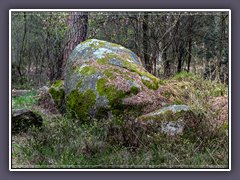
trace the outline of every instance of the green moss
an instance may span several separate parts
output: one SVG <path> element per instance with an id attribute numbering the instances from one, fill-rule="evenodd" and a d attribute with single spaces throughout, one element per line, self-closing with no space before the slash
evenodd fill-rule
<path id="1" fill-rule="evenodd" d="M 77 84 L 76 88 L 79 89 L 81 88 L 83 82 L 82 78 Z"/>
<path id="2" fill-rule="evenodd" d="M 107 81 L 105 78 L 102 78 L 98 80 L 97 83 L 97 90 L 101 97 L 102 95 L 103 97 L 105 90 L 105 88 Z"/>
<path id="3" fill-rule="evenodd" d="M 115 73 L 112 72 L 116 72 L 115 69 L 110 68 L 110 69 L 104 71 L 104 75 L 108 77 L 108 78 L 112 80 L 113 79 L 117 77 Z"/>
<path id="4" fill-rule="evenodd" d="M 85 67 L 80 67 L 78 70 L 78 72 L 86 76 L 89 76 L 96 73 L 96 71 L 95 67 L 91 66 L 83 66 Z"/>
<path id="5" fill-rule="evenodd" d="M 121 101 L 126 95 L 126 93 L 122 92 L 124 91 L 118 90 L 113 86 L 108 86 L 106 93 L 107 98 L 111 103 L 111 104 L 115 103 L 119 104 L 120 102 L 118 101 Z"/>
<path id="6" fill-rule="evenodd" d="M 92 48 L 95 49 L 101 48 L 106 46 L 106 42 L 102 41 L 97 41 L 99 42 L 94 42 L 88 45 Z"/>
<path id="7" fill-rule="evenodd" d="M 106 65 L 109 61 L 109 59 L 107 58 L 101 58 L 97 60 L 98 63 L 104 65 Z"/>
<path id="8" fill-rule="evenodd" d="M 64 82 L 61 80 L 57 80 L 51 87 L 49 90 L 50 95 L 51 94 L 54 101 L 57 106 L 57 108 L 61 108 L 62 106 L 62 105 L 64 98 L 65 94 L 64 89 Z"/>
<path id="9" fill-rule="evenodd" d="M 134 72 L 140 75 L 141 76 L 145 76 L 151 80 L 151 82 L 147 81 L 144 80 L 143 83 L 150 89 L 154 89 L 154 90 L 158 89 L 158 88 L 160 84 L 164 84 L 162 81 L 146 71 L 146 70 L 139 65 L 136 64 L 132 62 L 127 61 L 126 59 L 131 59 L 130 55 L 125 53 L 124 53 L 120 55 L 112 53 L 107 53 L 104 58 L 98 59 L 97 62 L 104 65 L 109 64 L 109 61 L 114 58 L 118 60 L 122 63 L 121 67 L 127 69 L 132 72 Z M 108 72 L 106 72 L 107 77 L 112 75 Z M 121 74 L 123 73 L 121 72 L 120 72 Z"/>
<path id="10" fill-rule="evenodd" d="M 54 84 L 54 86 L 60 88 L 64 86 L 62 85 L 64 85 L 62 80 L 56 80 Z"/>
<path id="11" fill-rule="evenodd" d="M 97 85 L 97 90 L 98 92 L 101 96 L 106 95 L 107 98 L 110 104 L 111 109 L 113 110 L 113 114 L 117 114 L 121 112 L 122 112 L 123 108 L 122 102 L 121 102 L 123 98 L 127 96 L 127 93 L 117 89 L 115 86 L 107 84 L 107 80 L 104 78 L 102 78 L 98 80 Z M 116 110 L 118 111 L 115 111 Z"/>
<path id="12" fill-rule="evenodd" d="M 80 43 L 81 44 L 90 43 L 89 46 L 93 48 L 98 48 L 105 47 L 109 44 L 113 47 L 124 47 L 122 46 L 114 43 L 110 43 L 106 41 L 101 40 L 100 42 L 100 40 L 96 41 L 98 42 L 94 41 L 94 39 L 89 39 L 85 41 Z"/>
<path id="13" fill-rule="evenodd" d="M 124 52 L 120 54 L 112 53 L 108 53 L 104 54 L 104 57 L 97 60 L 98 63 L 103 65 L 110 64 L 109 61 L 112 59 L 116 59 L 121 62 L 122 69 L 123 68 L 125 68 L 140 75 L 141 76 L 145 76 L 151 79 L 152 83 L 146 82 L 145 81 L 143 82 L 148 88 L 156 90 L 159 86 L 159 84 L 164 84 L 160 80 L 151 74 L 147 72 L 144 68 L 139 65 L 134 63 L 135 62 L 130 62 L 127 60 L 132 60 L 132 58 L 130 54 L 126 52 Z M 93 48 L 98 48 L 106 46 L 106 42 L 102 41 L 104 42 L 100 42 L 96 43 L 94 42 L 89 45 Z M 87 73 L 87 75 L 94 73 L 94 70 L 85 69 L 84 71 L 83 69 L 83 73 Z M 111 46 L 122 47 L 122 46 L 115 44 L 111 43 Z M 106 72 L 107 77 L 108 76 L 110 76 L 113 75 L 108 72 Z M 84 42 L 89 42 L 93 40 L 88 40 Z"/>
<path id="14" fill-rule="evenodd" d="M 159 88 L 159 84 L 155 82 L 151 82 L 147 80 L 142 80 L 143 84 L 149 88 L 150 89 L 157 90 Z"/>
<path id="15" fill-rule="evenodd" d="M 151 74 L 149 73 L 144 69 L 140 66 L 136 64 L 128 62 L 129 61 L 124 61 L 124 68 L 125 68 L 140 75 L 140 76 L 144 76 L 150 79 L 151 81 L 152 82 L 145 80 L 142 81 L 144 84 L 145 85 L 150 89 L 154 89 L 154 90 L 158 89 L 160 84 L 165 84 L 162 81 Z"/>
<path id="16" fill-rule="evenodd" d="M 125 97 L 126 95 L 126 93 L 120 90 L 116 90 L 118 89 L 112 85 L 107 85 L 107 80 L 104 78 L 102 78 L 98 80 L 97 85 L 97 90 L 101 96 L 105 94 L 107 98 L 110 102 L 115 100 L 117 99 L 121 99 Z"/>
<path id="17" fill-rule="evenodd" d="M 85 121 L 89 114 L 91 107 L 93 107 L 96 101 L 96 95 L 93 90 L 90 90 L 90 89 L 81 94 L 78 90 L 76 90 L 72 91 L 66 98 L 67 105 L 67 109 L 72 115 L 73 116 L 78 118 L 79 120 L 84 121 Z"/>
<path id="18" fill-rule="evenodd" d="M 111 59 L 115 58 L 119 59 L 119 55 L 112 53 L 106 53 L 105 55 L 104 53 L 104 58 L 101 58 L 96 61 L 100 64 L 106 65 L 107 64 L 108 64 Z"/>
<path id="19" fill-rule="evenodd" d="M 132 86 L 130 90 L 132 94 L 136 95 L 140 90 L 138 87 L 134 86 Z"/>
<path id="20" fill-rule="evenodd" d="M 105 41 L 101 41 L 97 40 L 99 41 L 94 41 L 94 39 L 89 39 L 87 40 L 86 40 L 80 43 L 82 45 L 88 44 L 89 46 L 90 47 L 95 49 L 100 48 L 105 46 L 106 42 Z"/>

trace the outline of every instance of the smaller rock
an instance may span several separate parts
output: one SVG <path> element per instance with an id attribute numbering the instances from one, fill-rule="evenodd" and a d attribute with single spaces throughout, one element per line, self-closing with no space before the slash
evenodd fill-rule
<path id="1" fill-rule="evenodd" d="M 42 117 L 38 114 L 27 109 L 20 109 L 16 110 L 13 110 L 12 113 L 12 133 L 14 134 L 22 132 L 26 132 L 29 128 L 33 126 L 37 127 L 41 127 L 43 122 L 43 121 Z"/>
<path id="2" fill-rule="evenodd" d="M 138 117 L 136 120 L 140 125 L 142 127 L 148 131 L 148 132 L 161 133 L 166 134 L 172 136 L 180 134 L 182 134 L 184 130 L 185 126 L 187 126 L 191 128 L 195 124 L 192 122 L 197 120 L 197 118 L 192 111 L 189 106 L 183 105 L 172 105 L 160 109 L 142 116 Z"/>
<path id="3" fill-rule="evenodd" d="M 183 131 L 184 127 L 184 123 L 183 121 L 179 121 L 177 122 L 163 122 L 161 125 L 161 132 L 164 133 L 168 134 L 172 136 L 176 134 L 181 134 Z"/>

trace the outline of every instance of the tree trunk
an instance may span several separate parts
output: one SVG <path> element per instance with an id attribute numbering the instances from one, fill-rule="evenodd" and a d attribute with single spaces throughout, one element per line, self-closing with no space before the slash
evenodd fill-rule
<path id="1" fill-rule="evenodd" d="M 221 14 L 220 21 L 219 23 L 221 36 L 220 37 L 219 46 L 219 50 L 217 59 L 217 63 L 216 67 L 217 65 L 216 74 L 216 79 L 219 83 L 221 80 L 221 76 L 222 72 L 221 71 L 223 70 L 221 70 L 223 54 L 223 42 L 225 38 L 225 21 L 224 14 L 225 13 Z"/>
<path id="2" fill-rule="evenodd" d="M 142 15 L 140 13 L 138 16 L 137 14 L 136 29 L 136 49 L 138 57 L 140 57 L 141 61 L 143 58 L 142 54 L 143 50 L 142 45 L 143 45 L 142 32 L 143 28 L 143 24 L 141 18 Z"/>
<path id="3" fill-rule="evenodd" d="M 170 77 L 170 63 L 168 59 L 167 58 L 167 51 L 165 50 L 164 49 L 162 57 L 164 64 L 164 76 L 168 77 L 169 75 Z"/>
<path id="4" fill-rule="evenodd" d="M 167 56 L 167 50 L 170 45 L 170 44 L 171 43 L 167 42 L 167 38 L 166 35 L 165 35 L 162 40 L 162 49 L 163 47 L 162 57 L 164 72 L 164 76 L 168 77 L 168 75 L 169 77 L 171 72 L 170 67 L 170 62 Z M 162 17 L 163 27 L 163 33 L 164 33 L 170 28 L 171 24 L 171 19 L 167 16 L 169 15 L 165 15 Z M 172 35 L 172 33 L 170 32 L 168 37 L 171 37 Z"/>
<path id="5" fill-rule="evenodd" d="M 184 53 L 184 46 L 183 42 L 180 42 L 178 49 L 178 62 L 177 71 L 178 73 L 182 71 L 182 65 Z"/>
<path id="6" fill-rule="evenodd" d="M 22 43 L 21 49 L 20 51 L 19 62 L 17 66 L 17 70 L 20 76 L 21 78 L 22 76 L 21 68 L 22 64 L 22 63 L 24 56 L 24 50 L 26 35 L 26 30 L 27 32 L 26 27 L 26 13 L 25 11 L 23 15 L 24 21 L 24 29 Z"/>
<path id="7" fill-rule="evenodd" d="M 190 66 L 192 57 L 192 41 L 193 35 L 192 37 L 193 33 L 193 28 L 192 30 L 193 26 L 193 22 L 194 22 L 193 16 L 189 16 L 188 19 L 189 23 L 188 30 L 188 37 L 189 35 L 188 42 L 188 53 L 187 68 L 187 72 L 191 71 L 190 70 Z"/>
<path id="8" fill-rule="evenodd" d="M 189 52 L 188 57 L 187 68 L 187 72 L 191 71 L 190 70 L 190 65 L 192 57 L 192 37 L 189 38 L 188 47 L 188 54 Z"/>
<path id="9" fill-rule="evenodd" d="M 148 19 L 149 17 L 147 12 L 145 13 L 144 14 L 143 29 L 143 50 L 144 62 L 146 70 L 151 73 L 151 66 L 149 52 L 148 53 L 149 49 L 149 43 L 148 45 L 149 38 L 148 33 L 149 29 L 148 24 Z"/>
<path id="10" fill-rule="evenodd" d="M 64 75 L 64 71 L 66 64 L 68 58 L 73 49 L 81 42 L 85 41 L 87 36 L 88 22 L 88 13 L 86 12 L 70 12 L 68 23 L 69 28 L 68 37 L 67 43 L 65 47 L 63 57 L 62 68 L 60 68 L 58 73 L 61 74 L 62 79 Z"/>

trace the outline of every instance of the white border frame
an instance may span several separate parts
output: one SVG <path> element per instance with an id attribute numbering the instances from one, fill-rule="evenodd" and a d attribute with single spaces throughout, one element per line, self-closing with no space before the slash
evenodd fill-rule
<path id="1" fill-rule="evenodd" d="M 229 9 L 10 9 L 9 12 L 9 171 L 231 171 L 231 10 Z M 12 168 L 12 145 L 11 124 L 12 104 L 11 89 L 12 91 L 11 82 L 11 71 L 12 67 L 11 58 L 11 18 L 12 12 L 20 12 L 22 11 L 28 12 L 33 11 L 38 11 L 42 12 L 46 11 L 59 12 L 66 11 L 64 12 L 73 11 L 84 11 L 101 12 L 99 11 L 106 12 L 126 12 L 124 11 L 133 12 L 138 12 L 142 11 L 142 12 L 146 11 L 153 12 L 168 12 L 172 11 L 181 12 L 228 12 L 229 14 L 229 70 L 229 84 L 228 89 L 229 93 L 228 96 L 229 128 L 229 168 L 227 169 L 171 169 L 129 169 L 131 168 L 125 169 L 53 169 L 38 169 L 36 168 L 32 169 L 24 168 L 18 169 Z"/>

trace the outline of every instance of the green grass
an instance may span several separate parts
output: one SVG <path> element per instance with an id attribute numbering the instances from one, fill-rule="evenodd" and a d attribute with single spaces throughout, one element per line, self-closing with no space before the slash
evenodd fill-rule
<path id="1" fill-rule="evenodd" d="M 19 109 L 26 108 L 30 108 L 35 104 L 37 103 L 36 92 L 34 91 L 32 91 L 30 92 L 25 95 L 17 97 L 13 97 L 12 100 L 12 109 Z"/>
<path id="2" fill-rule="evenodd" d="M 65 117 L 57 116 L 45 121 L 44 127 L 42 131 L 35 129 L 30 130 L 25 138 L 20 135 L 13 137 L 14 141 L 13 146 L 15 150 L 12 155 L 16 167 L 21 163 L 19 167 L 52 168 L 195 168 L 222 167 L 226 168 L 228 165 L 228 147 L 227 136 L 221 136 L 210 138 L 206 141 L 197 138 L 193 140 L 187 137 L 173 138 L 154 138 L 149 144 L 148 139 L 140 138 L 140 142 L 138 146 L 134 146 L 129 140 L 126 144 L 127 136 L 130 140 L 132 135 L 125 126 L 123 129 L 109 120 L 98 122 L 91 124 L 81 125 L 71 119 Z M 18 144 L 18 138 L 22 138 L 25 140 Z M 126 138 L 120 138 L 124 136 Z"/>
<path id="3" fill-rule="evenodd" d="M 227 85 L 223 84 L 213 81 L 206 80 L 197 75 L 190 73 L 184 72 L 182 72 L 177 74 L 173 77 L 167 80 L 165 80 L 166 88 L 167 89 L 164 93 L 165 97 L 166 97 L 173 100 L 173 104 L 186 104 L 192 107 L 193 108 L 198 109 L 202 111 L 209 112 L 209 108 L 211 105 L 211 101 L 209 101 L 215 97 L 226 96 L 228 96 L 228 89 Z"/>
<path id="4" fill-rule="evenodd" d="M 228 89 L 227 85 L 214 81 L 206 80 L 201 77 L 198 75 L 194 75 L 193 73 L 189 73 L 185 71 L 178 73 L 175 76 L 165 82 L 168 83 L 173 81 L 177 81 L 180 85 L 181 90 L 182 89 L 186 89 L 187 87 L 187 91 L 190 91 L 190 93 L 196 94 L 200 92 L 202 96 L 211 96 L 216 97 L 220 96 L 227 95 L 228 91 Z M 183 82 L 182 84 L 180 83 Z M 185 81 L 185 85 L 184 83 Z"/>
<path id="5" fill-rule="evenodd" d="M 191 79 L 195 79 L 196 76 L 193 74 L 186 71 L 182 71 L 182 72 L 176 74 L 173 78 L 173 79 L 178 80 Z"/>

